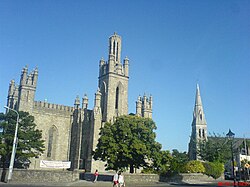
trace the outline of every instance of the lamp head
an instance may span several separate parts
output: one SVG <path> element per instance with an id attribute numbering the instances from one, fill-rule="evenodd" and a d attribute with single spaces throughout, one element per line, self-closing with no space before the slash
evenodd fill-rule
<path id="1" fill-rule="evenodd" d="M 235 134 L 229 129 L 229 132 L 225 135 L 230 139 L 234 138 Z"/>

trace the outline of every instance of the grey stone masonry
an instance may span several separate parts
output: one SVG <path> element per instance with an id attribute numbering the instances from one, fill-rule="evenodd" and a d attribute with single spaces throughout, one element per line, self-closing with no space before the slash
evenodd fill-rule
<path id="1" fill-rule="evenodd" d="M 73 106 L 67 106 L 60 104 L 56 104 L 45 101 L 36 101 L 35 99 L 38 77 L 38 69 L 36 68 L 29 73 L 26 65 L 21 72 L 20 83 L 18 86 L 13 79 L 9 85 L 7 100 L 7 106 L 18 111 L 25 111 L 34 116 L 37 128 L 42 131 L 42 139 L 45 140 L 45 151 L 36 158 L 31 158 L 31 163 L 28 169 L 40 169 L 40 160 L 61 161 L 71 161 L 71 166 L 70 170 L 84 169 L 91 172 L 97 169 L 101 172 L 106 172 L 104 162 L 94 160 L 92 153 L 96 148 L 100 134 L 100 128 L 104 126 L 106 122 L 113 122 L 117 116 L 128 115 L 128 93 L 129 71 L 129 60 L 126 56 L 122 62 L 121 57 L 122 37 L 114 33 L 109 39 L 108 61 L 106 61 L 102 58 L 99 63 L 99 68 L 98 87 L 95 95 L 94 106 L 91 110 L 88 107 L 89 101 L 86 93 L 81 99 L 77 96 Z M 140 100 L 141 104 L 136 107 L 137 114 L 143 117 L 147 117 L 152 118 L 152 95 L 148 98 L 145 96 Z"/>
<path id="2" fill-rule="evenodd" d="M 207 139 L 207 125 L 204 112 L 202 103 L 201 98 L 199 86 L 197 83 L 196 91 L 195 104 L 194 108 L 192 126 L 192 131 L 189 146 L 189 159 L 192 160 L 199 160 L 199 156 L 197 155 L 199 147 L 198 149 L 198 146 L 199 142 L 206 141 Z"/>

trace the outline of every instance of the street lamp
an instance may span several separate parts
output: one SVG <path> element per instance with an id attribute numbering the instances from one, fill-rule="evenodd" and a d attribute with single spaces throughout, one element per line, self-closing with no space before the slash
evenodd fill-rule
<path id="1" fill-rule="evenodd" d="M 234 163 L 233 148 L 233 143 L 234 135 L 235 135 L 229 128 L 229 131 L 226 135 L 231 142 L 231 146 L 232 160 L 232 167 L 233 177 L 234 183 L 234 187 L 236 187 L 236 181 L 234 167 Z"/>
<path id="2" fill-rule="evenodd" d="M 13 143 L 11 158 L 9 168 L 7 182 L 9 182 L 11 180 L 12 176 L 14 163 L 15 155 L 17 147 L 17 137 L 18 127 L 19 117 L 19 113 L 17 111 L 6 106 L 3 107 L 9 110 L 14 111 L 17 115 L 16 125 L 14 138 Z"/>

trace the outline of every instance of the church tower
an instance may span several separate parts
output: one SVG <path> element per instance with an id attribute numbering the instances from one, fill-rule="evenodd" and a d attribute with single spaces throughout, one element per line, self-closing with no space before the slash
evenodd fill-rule
<path id="1" fill-rule="evenodd" d="M 102 118 L 102 122 L 113 121 L 114 117 L 122 115 L 128 115 L 128 91 L 129 69 L 129 60 L 126 56 L 122 65 L 121 58 L 121 37 L 115 33 L 109 39 L 109 55 L 108 60 L 106 63 L 103 58 L 100 60 L 99 67 L 99 83 L 98 85 L 100 89 L 101 95 L 101 104 Z"/>
<path id="2" fill-rule="evenodd" d="M 16 110 L 23 111 L 31 112 L 33 108 L 33 106 L 35 95 L 37 83 L 38 75 L 38 70 L 37 68 L 29 74 L 28 75 L 28 70 L 27 66 L 23 68 L 20 81 L 20 85 L 15 85 L 15 84 L 14 80 L 11 80 L 9 87 L 8 95 L 7 100 L 7 106 Z"/>
<path id="3" fill-rule="evenodd" d="M 195 104 L 194 108 L 192 126 L 192 131 L 189 146 L 189 159 L 192 160 L 199 160 L 199 156 L 197 155 L 199 147 L 199 142 L 206 141 L 207 139 L 207 125 L 204 112 L 203 109 L 200 92 L 199 86 L 197 83 L 196 91 Z"/>

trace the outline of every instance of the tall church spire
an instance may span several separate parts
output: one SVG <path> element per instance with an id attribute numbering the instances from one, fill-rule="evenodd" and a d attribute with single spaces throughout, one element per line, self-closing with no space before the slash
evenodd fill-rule
<path id="1" fill-rule="evenodd" d="M 202 104 L 200 92 L 199 86 L 197 83 L 196 90 L 196 95 L 195 100 L 194 113 L 192 126 L 195 125 L 206 125 L 206 121 L 205 116 L 203 109 L 203 105 Z"/>
<path id="2" fill-rule="evenodd" d="M 196 93 L 194 110 L 193 112 L 192 131 L 189 146 L 189 156 L 190 160 L 195 160 L 199 159 L 198 155 L 197 154 L 199 148 L 198 147 L 198 143 L 202 141 L 206 141 L 207 139 L 207 125 L 204 112 L 202 103 L 201 98 L 200 89 L 198 84 L 197 83 L 196 89 Z"/>

